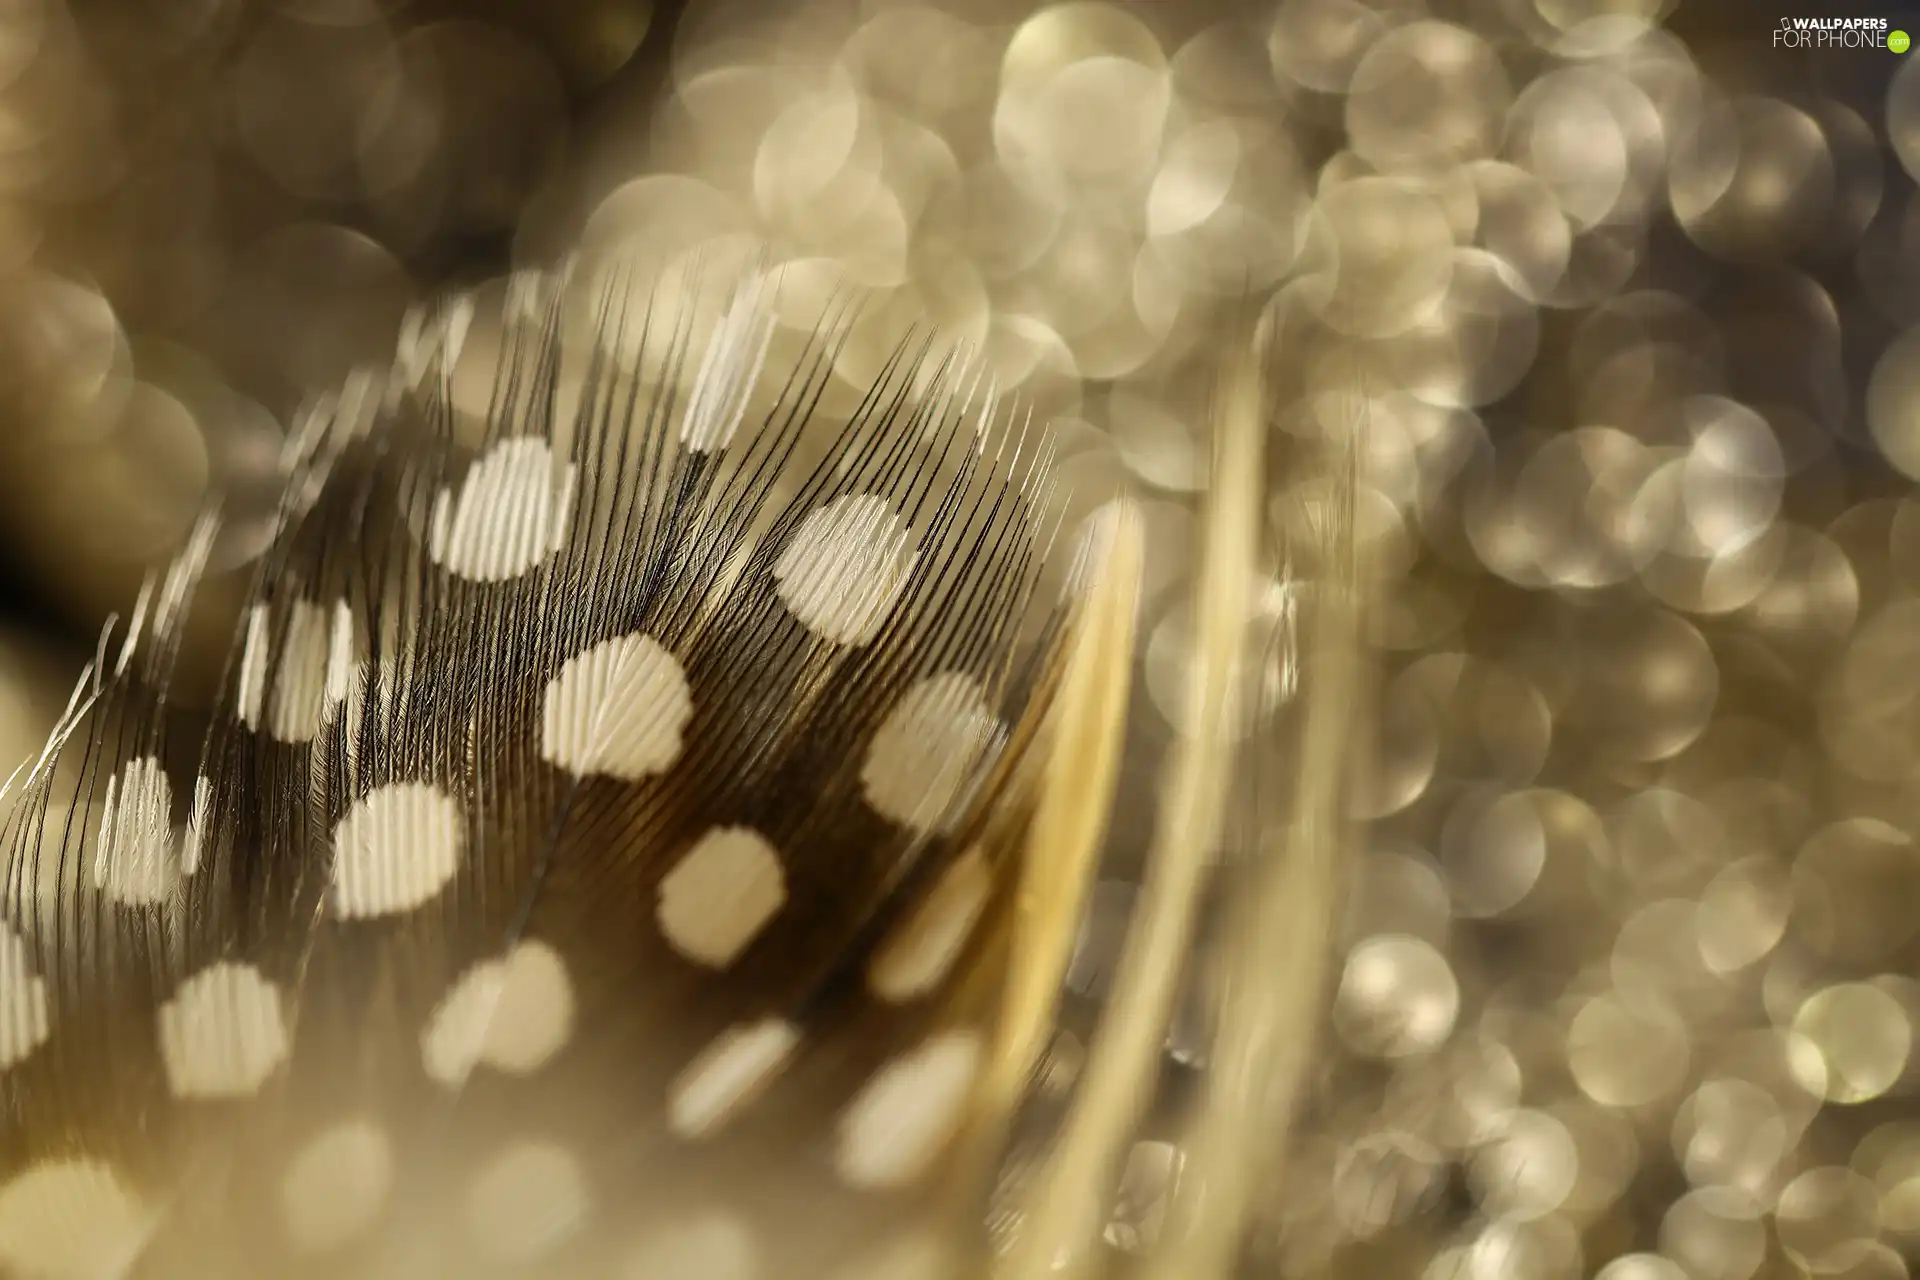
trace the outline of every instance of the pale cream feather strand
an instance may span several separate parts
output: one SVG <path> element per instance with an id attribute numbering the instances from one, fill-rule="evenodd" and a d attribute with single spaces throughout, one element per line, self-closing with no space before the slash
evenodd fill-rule
<path id="1" fill-rule="evenodd" d="M 1089 532 L 1090 572 L 1054 715 L 1040 795 L 1025 842 L 1026 854 L 1013 927 L 1008 982 L 994 1057 L 979 1090 L 973 1160 L 997 1157 L 999 1139 L 1053 1023 L 1085 892 L 1107 832 L 1124 742 L 1145 555 L 1143 522 L 1134 503 L 1121 498 L 1097 514 Z"/>
<path id="2" fill-rule="evenodd" d="M 1304 718 L 1291 788 L 1275 788 L 1292 797 L 1287 811 L 1261 833 L 1259 873 L 1229 936 L 1234 948 L 1202 1107 L 1181 1143 L 1188 1161 L 1145 1280 L 1197 1280 L 1229 1274 L 1242 1245 L 1245 1220 L 1256 1190 L 1282 1175 L 1292 1117 L 1315 1050 L 1329 956 L 1349 842 L 1343 785 L 1356 709 L 1362 700 L 1361 627 L 1370 576 L 1353 532 L 1355 465 L 1360 452 L 1357 430 L 1325 447 L 1332 479 L 1330 507 L 1314 558 L 1320 569 L 1305 659 Z"/>
<path id="3" fill-rule="evenodd" d="M 1205 519 L 1204 554 L 1196 584 L 1196 642 L 1188 690 L 1187 732 L 1176 742 L 1169 764 L 1135 925 L 1120 959 L 1113 997 L 1094 1039 L 1082 1088 L 1035 1188 L 1031 1211 L 1003 1267 L 1007 1280 L 1060 1280 L 1086 1274 L 1092 1263 L 1090 1243 L 1099 1229 L 1122 1151 L 1147 1103 L 1155 1066 L 1190 950 L 1209 853 L 1215 846 L 1236 751 L 1230 718 L 1236 716 L 1255 571 L 1264 474 L 1264 412 L 1261 370 L 1250 349 L 1229 365 L 1216 405 L 1214 482 Z"/>

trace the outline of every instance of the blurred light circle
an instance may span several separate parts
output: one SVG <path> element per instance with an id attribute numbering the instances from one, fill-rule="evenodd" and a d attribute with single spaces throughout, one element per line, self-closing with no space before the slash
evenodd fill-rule
<path id="1" fill-rule="evenodd" d="M 1382 694 L 1375 710 L 1373 740 L 1356 742 L 1357 767 L 1351 804 L 1356 817 L 1378 819 L 1407 808 L 1425 792 L 1432 779 L 1441 748 L 1433 703 L 1417 685 L 1403 679 L 1393 681 Z"/>
<path id="2" fill-rule="evenodd" d="M 795 96 L 761 136 L 753 161 L 752 187 L 757 207 L 769 224 L 812 247 L 829 242 L 840 228 L 859 216 L 874 198 L 881 183 L 879 137 L 873 125 L 864 123 L 863 101 L 853 83 L 837 75 L 817 89 Z"/>
<path id="3" fill-rule="evenodd" d="M 1645 30 L 1656 25 L 1675 8 L 1677 0 L 1620 0 L 1604 5 L 1597 5 L 1588 0 L 1531 0 L 1532 6 L 1539 15 L 1561 31 L 1574 32 L 1596 20 L 1596 12 L 1603 12 L 1608 19 L 1632 24 L 1633 29 Z"/>
<path id="4" fill-rule="evenodd" d="M 1472 1155 L 1467 1174 L 1483 1211 L 1495 1221 L 1527 1222 L 1543 1218 L 1557 1210 L 1573 1191 L 1580 1177 L 1579 1150 L 1563 1122 L 1541 1110 L 1518 1110 L 1508 1116 L 1493 1136 Z"/>
<path id="5" fill-rule="evenodd" d="M 281 227 L 248 248 L 236 263 L 214 317 L 219 355 L 252 386 L 266 393 L 305 396 L 312 388 L 338 385 L 352 369 L 388 363 L 403 314 L 412 296 L 412 281 L 390 251 L 368 235 L 336 224 L 307 222 Z"/>
<path id="6" fill-rule="evenodd" d="M 1008 291 L 1019 300 L 1018 310 L 1043 317 L 1085 357 L 1074 340 L 1108 322 L 1119 312 L 1131 310 L 1132 272 L 1139 244 L 1133 229 L 1117 214 L 1103 209 L 1075 208 L 1061 226 L 1044 256 L 1022 275 L 1016 292 Z"/>
<path id="7" fill-rule="evenodd" d="M 1552 191 L 1534 175 L 1513 164 L 1483 159 L 1466 166 L 1466 173 L 1474 185 L 1478 209 L 1476 242 L 1504 266 L 1517 293 L 1536 304 L 1550 295 L 1566 270 L 1571 250 L 1571 227 Z"/>
<path id="8" fill-rule="evenodd" d="M 1824 1069 L 1809 1076 L 1809 1089 L 1821 1092 L 1829 1101 L 1841 1104 L 1858 1104 L 1882 1096 L 1906 1071 L 1915 1033 L 1905 1009 L 1890 994 L 1868 983 L 1842 983 L 1819 992 L 1803 1003 L 1793 1022 L 1793 1035 L 1819 1057 Z"/>
<path id="9" fill-rule="evenodd" d="M 1912 327 L 1887 344 L 1876 363 L 1867 392 L 1866 415 L 1871 434 L 1888 462 L 1908 477 L 1920 479 L 1920 325 Z"/>
<path id="10" fill-rule="evenodd" d="M 1529 792 L 1498 795 L 1481 791 L 1467 793 L 1448 816 L 1441 835 L 1440 858 L 1457 911 L 1468 917 L 1494 917 L 1512 910 L 1526 898 L 1540 877 L 1548 855 L 1547 835 Z"/>
<path id="11" fill-rule="evenodd" d="M 71 458 L 71 464 L 54 477 L 39 500 L 53 503 L 60 529 L 56 543 L 81 550 L 87 559 L 127 565 L 151 562 L 173 551 L 192 524 L 208 494 L 209 462 L 206 442 L 192 414 L 175 396 L 147 382 L 135 382 L 112 431 Z"/>
<path id="12" fill-rule="evenodd" d="M 1717 871 L 1726 855 L 1726 836 L 1712 809 L 1694 796 L 1666 787 L 1645 787 L 1635 791 L 1608 810 L 1607 820 L 1617 867 L 1630 883 L 1647 893 L 1693 891 Z"/>
<path id="13" fill-rule="evenodd" d="M 1628 1003 L 1643 1007 L 1655 1021 L 1675 1010 L 1690 1020 L 1723 1008 L 1730 989 L 1701 959 L 1699 943 L 1699 904 L 1690 897 L 1657 899 L 1636 908 L 1619 927 L 1608 963 L 1619 996 Z M 1652 888 L 1657 888 L 1660 880 L 1647 876 Z"/>
<path id="14" fill-rule="evenodd" d="M 1209 120 L 1180 135 L 1155 177 L 1148 194 L 1145 253 L 1168 263 L 1178 289 L 1234 299 L 1278 282 L 1294 261 L 1308 204 L 1306 177 L 1289 131 L 1263 120 Z M 1232 149 L 1231 168 L 1226 165 L 1229 137 Z"/>
<path id="15" fill-rule="evenodd" d="M 1199 123 L 1170 142 L 1165 160 L 1156 174 L 1147 201 L 1147 234 L 1160 237 L 1185 232 L 1210 218 L 1221 208 L 1233 186 L 1242 151 L 1238 132 L 1230 121 L 1216 120 Z"/>
<path id="16" fill-rule="evenodd" d="M 1595 1280 L 1690 1280 L 1686 1272 L 1675 1262 L 1656 1253 L 1636 1253 L 1616 1257 L 1596 1273 Z"/>
<path id="17" fill-rule="evenodd" d="M 272 17 L 255 30 L 232 73 L 232 90 L 238 134 L 253 162 L 294 196 L 320 201 L 350 198 L 360 190 L 358 158 L 362 142 L 385 128 L 402 95 L 403 67 L 390 31 L 377 22 L 365 21 L 329 26 Z"/>
<path id="18" fill-rule="evenodd" d="M 1630 159 L 1626 134 L 1601 86 L 1590 78 L 1571 71 L 1539 77 L 1516 101 L 1509 118 L 1509 148 L 1513 161 L 1528 170 L 1553 193 L 1567 217 L 1581 230 L 1589 229 L 1611 218 L 1627 188 Z"/>
<path id="19" fill-rule="evenodd" d="M 1143 658 L 1145 693 L 1168 724 L 1178 732 L 1200 732 L 1214 723 L 1193 706 L 1194 647 L 1197 641 L 1193 606 L 1185 600 L 1172 604 L 1151 631 Z M 1235 711 L 1216 726 L 1235 741 L 1244 740 L 1261 722 L 1265 713 L 1284 698 L 1287 672 L 1280 663 L 1247 662 L 1238 673 L 1237 686 L 1228 694 Z M 1248 653 L 1259 654 L 1270 652 L 1281 620 L 1270 616 L 1257 616 L 1248 622 Z M 1124 481 L 1116 481 L 1116 488 L 1124 487 Z"/>
<path id="20" fill-rule="evenodd" d="M 1746 97 L 1715 105 L 1701 119 L 1698 128 L 1682 137 L 1674 151 L 1670 191 L 1674 213 L 1693 240 L 1705 251 L 1732 261 L 1774 260 L 1791 252 L 1819 232 L 1830 215 L 1836 187 L 1835 161 L 1819 123 L 1804 111 L 1774 98 Z"/>
<path id="21" fill-rule="evenodd" d="M 987 333 L 981 347 L 981 360 L 998 379 L 1003 392 L 1019 395 L 1024 405 L 1031 406 L 1036 420 L 1060 421 L 1078 415 L 1082 406 L 1082 381 L 1071 350 L 1057 332 L 1039 318 L 1010 312 L 994 311 L 989 318 Z"/>
<path id="22" fill-rule="evenodd" d="M 1621 758 L 1647 762 L 1668 759 L 1687 747 L 1704 730 L 1719 700 L 1720 673 L 1712 650 L 1696 626 L 1665 610 L 1650 608 L 1592 613 L 1569 625 L 1569 639 L 1580 645 L 1579 702 L 1569 713 L 1592 736 L 1595 747 Z"/>
<path id="23" fill-rule="evenodd" d="M 1662 1219 L 1659 1231 L 1659 1252 L 1680 1264 L 1689 1276 L 1702 1280 L 1749 1280 L 1759 1268 L 1767 1251 L 1767 1229 L 1760 1217 L 1759 1207 L 1748 1194 L 1728 1187 L 1697 1188 L 1673 1202 Z"/>
<path id="24" fill-rule="evenodd" d="M 1826 136 L 1836 170 L 1836 193 L 1833 223 L 1824 245 L 1854 246 L 1882 209 L 1885 196 L 1886 167 L 1881 143 L 1872 126 L 1853 109 L 1828 97 L 1806 104 Z"/>
<path id="25" fill-rule="evenodd" d="M 1832 1272 L 1846 1267 L 1876 1238 L 1878 1225 L 1878 1197 L 1872 1182 L 1841 1166 L 1822 1166 L 1805 1170 L 1782 1190 L 1775 1206 L 1775 1222 L 1781 1245 L 1791 1259 L 1814 1272 Z"/>
<path id="26" fill-rule="evenodd" d="M 1779 565 L 1769 583 L 1746 611 L 1758 629 L 1780 641 L 1825 644 L 1845 636 L 1853 628 L 1860 602 L 1859 580 L 1847 555 L 1835 542 L 1819 533 L 1796 526 L 1788 526 L 1788 542 Z"/>
<path id="27" fill-rule="evenodd" d="M 1894 1120 L 1880 1124 L 1865 1136 L 1855 1148 L 1850 1167 L 1873 1183 L 1880 1196 L 1880 1219 L 1883 1231 L 1905 1244 L 1920 1233 L 1920 1123 L 1913 1120 Z"/>
<path id="28" fill-rule="evenodd" d="M 1183 43 L 1171 59 L 1176 97 L 1180 102 L 1201 104 L 1227 111 L 1264 111 L 1281 99 L 1272 64 L 1258 29 L 1242 21 L 1231 19 L 1210 25 Z"/>
<path id="29" fill-rule="evenodd" d="M 1448 937 L 1452 914 L 1444 885 L 1432 862 L 1417 850 L 1393 848 L 1371 850 L 1347 908 L 1349 932 L 1361 935 L 1404 934 L 1443 948 Z"/>
<path id="30" fill-rule="evenodd" d="M 1683 1080 L 1689 1063 L 1689 1037 L 1685 1026 L 1673 1011 L 1644 1001 L 1629 1001 L 1615 995 L 1601 995 L 1583 1003 L 1568 1030 L 1567 1063 L 1576 1083 L 1587 1096 L 1606 1107 L 1641 1107 L 1669 1095 Z"/>
<path id="31" fill-rule="evenodd" d="M 1308 218 L 1307 243 L 1300 269 L 1305 274 L 1309 301 L 1327 326 L 1352 338 L 1383 338 L 1404 331 L 1429 315 L 1445 294 L 1453 270 L 1453 230 L 1444 210 L 1428 192 L 1409 180 L 1367 176 L 1323 189 Z"/>
<path id="32" fill-rule="evenodd" d="M 1490 525 L 1504 520 L 1498 507 L 1477 505 L 1475 528 L 1484 540 L 1497 536 L 1522 541 L 1526 552 L 1544 579 L 1559 586 L 1590 589 L 1622 582 L 1650 563 L 1668 538 L 1673 514 L 1661 491 L 1650 487 L 1661 457 L 1625 432 L 1593 425 L 1553 436 L 1542 444 L 1515 476 L 1504 518 L 1506 533 L 1498 536 Z"/>
<path id="33" fill-rule="evenodd" d="M 1508 81 L 1499 56 L 1483 38 L 1461 27 L 1437 21 L 1418 21 L 1394 29 L 1373 42 L 1359 61 L 1348 87 L 1345 121 L 1353 149 L 1380 171 L 1436 171 L 1489 155 L 1499 141 L 1509 103 Z"/>
<path id="34" fill-rule="evenodd" d="M 1920 184 L 1920 59 L 1902 58 L 1887 92 L 1885 111 L 1886 130 L 1900 163 L 1915 182 Z"/>
<path id="35" fill-rule="evenodd" d="M 1786 470 L 1780 447 L 1765 419 L 1745 406 L 1721 397 L 1703 396 L 1690 398 L 1682 407 L 1693 439 L 1682 477 L 1682 496 L 1688 524 L 1699 544 L 1714 556 L 1739 551 L 1754 542 L 1770 528 L 1782 500 Z"/>
<path id="36" fill-rule="evenodd" d="M 1571 1095 L 1555 1103 L 1549 1110 L 1569 1130 L 1578 1151 L 1579 1177 L 1555 1220 L 1575 1224 L 1592 1222 L 1613 1207 L 1636 1181 L 1641 1165 L 1641 1150 L 1631 1113 L 1601 1105 Z"/>
<path id="37" fill-rule="evenodd" d="M 1389 24 L 1378 10 L 1357 0 L 1281 0 L 1271 28 L 1268 47 L 1274 68 L 1283 77 L 1308 90 L 1328 94 L 1345 93 L 1359 63 Z"/>
<path id="38" fill-rule="evenodd" d="M 1188 493 L 1202 487 L 1206 478 L 1206 460 L 1182 416 L 1139 392 L 1116 387 L 1109 400 L 1108 422 L 1116 446 L 1131 470 L 1143 480 L 1157 488 Z"/>
<path id="39" fill-rule="evenodd" d="M 1443 770 L 1456 779 L 1524 785 L 1536 778 L 1547 756 L 1553 737 L 1553 714 L 1540 691 L 1523 672 L 1464 654 L 1443 652 L 1430 654 L 1409 665 L 1395 682 L 1425 700 L 1434 713 L 1441 740 Z"/>
<path id="40" fill-rule="evenodd" d="M 1852 965 L 1882 964 L 1899 953 L 1920 929 L 1920 921 L 1909 907 L 1920 895 L 1920 851 L 1904 831 L 1876 818 L 1850 818 L 1831 823 L 1809 837 L 1794 859 L 1791 881 L 1795 903 L 1794 920 L 1797 936 L 1824 956 Z"/>
<path id="41" fill-rule="evenodd" d="M 395 46 L 404 80 L 390 118 L 378 127 L 363 129 L 358 154 L 362 176 L 395 233 L 417 241 L 433 236 L 480 236 L 514 228 L 535 192 L 554 175 L 568 135 L 565 91 L 549 60 L 526 40 L 499 26 L 468 20 L 439 21 L 407 32 Z"/>
<path id="42" fill-rule="evenodd" d="M 1779 1106 L 1771 1094 L 1746 1079 L 1720 1078 L 1704 1081 L 1676 1112 L 1671 1135 L 1673 1151 L 1686 1177 L 1695 1187 L 1723 1185 L 1756 1195 L 1768 1186 L 1789 1148 L 1790 1135 Z"/>
<path id="43" fill-rule="evenodd" d="M 1081 0 L 1046 8 L 1022 24 L 1009 43 L 1002 62 L 1001 93 L 993 114 L 994 140 L 1002 157 L 1018 167 L 1039 167 L 1079 180 L 1107 181 L 1145 177 L 1157 157 L 1173 93 L 1164 52 L 1146 26 L 1114 6 Z"/>
<path id="44" fill-rule="evenodd" d="M 673 257 L 712 238 L 745 230 L 749 220 L 733 197 L 696 178 L 673 174 L 652 174 L 633 179 L 611 190 L 593 209 L 580 235 L 580 253 L 590 261 L 617 262 L 639 281 L 660 272 Z"/>
<path id="45" fill-rule="evenodd" d="M 1421 1119 L 1431 1126 L 1437 1138 L 1455 1149 L 1464 1149 L 1488 1140 L 1501 1129 L 1518 1105 L 1524 1083 L 1521 1069 L 1512 1052 L 1500 1041 L 1481 1035 L 1458 1035 L 1438 1053 L 1436 1083 L 1443 1093 L 1429 1105 L 1423 1105 Z"/>
<path id="46" fill-rule="evenodd" d="M 1669 545 L 1640 570 L 1640 582 L 1655 599 L 1676 610 L 1705 615 L 1723 615 L 1752 604 L 1764 592 L 1784 559 L 1789 536 L 1777 523 L 1770 524 L 1751 541 L 1704 555 L 1692 554 L 1697 548 Z M 1649 486 L 1663 491 L 1657 501 L 1673 504 L 1684 490 L 1686 459 L 1674 459 L 1659 469 Z"/>
<path id="47" fill-rule="evenodd" d="M 932 5 L 906 4 L 881 8 L 842 48 L 841 57 L 867 94 L 895 105 L 921 120 L 937 122 L 981 96 L 993 83 L 992 47 L 985 32 L 960 15 Z"/>
<path id="48" fill-rule="evenodd" d="M 1715 875 L 1701 896 L 1697 916 L 1698 939 L 1702 960 L 1717 973 L 1729 974 L 1752 965 L 1765 958 L 1784 935 L 1794 899 L 1785 868 L 1770 859 L 1760 855 L 1735 862 Z"/>
<path id="49" fill-rule="evenodd" d="M 112 429 L 131 386 L 131 355 L 126 336 L 111 303 L 100 293 L 77 282 L 36 271 L 11 282 L 10 295 L 0 302 L 0 321 L 8 343 L 0 357 L 12 394 L 40 406 L 40 430 L 51 428 L 55 439 L 91 440 Z"/>
<path id="50" fill-rule="evenodd" d="M 1379 935 L 1362 941 L 1349 952 L 1334 1001 L 1334 1024 L 1352 1050 L 1370 1057 L 1397 1058 L 1433 1050 L 1450 1035 L 1459 1010 L 1460 988 L 1444 957 L 1430 943 L 1404 935 Z"/>

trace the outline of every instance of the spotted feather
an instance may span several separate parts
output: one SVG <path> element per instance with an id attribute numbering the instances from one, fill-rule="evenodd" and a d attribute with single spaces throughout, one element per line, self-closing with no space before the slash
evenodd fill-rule
<path id="1" fill-rule="evenodd" d="M 971 1202 L 941 1158 L 1035 1054 L 1033 1025 L 1004 1023 L 1007 954 L 1034 922 L 1014 910 L 1022 883 L 1070 910 L 1078 874 L 1021 875 L 1039 783 L 1088 715 L 1110 736 L 1111 711 L 1056 716 L 1063 699 L 1123 706 L 1086 682 L 1086 636 L 1130 646 L 1138 521 L 1116 505 L 1074 544 L 1048 522 L 1049 447 L 964 357 L 908 341 L 847 414 L 822 409 L 849 310 L 838 306 L 797 346 L 777 340 L 774 275 L 751 271 L 711 315 L 693 291 L 557 271 L 515 277 L 499 320 L 499 354 L 465 352 L 486 317 L 460 297 L 410 317 L 391 368 L 361 373 L 308 409 L 289 437 L 279 525 L 235 625 L 227 670 L 204 734 L 189 734 L 170 669 L 218 521 L 210 514 L 78 691 L 68 719 L 5 809 L 6 899 L 0 946 L 0 1270 L 21 1277 L 411 1276 L 880 1277 L 965 1259 Z M 493 366 L 484 414 L 455 393 L 478 361 Z M 1097 833 L 1054 816 L 1080 867 Z"/>

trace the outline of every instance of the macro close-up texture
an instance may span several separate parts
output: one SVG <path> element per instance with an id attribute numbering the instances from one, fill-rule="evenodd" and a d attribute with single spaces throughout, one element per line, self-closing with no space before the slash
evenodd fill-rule
<path id="1" fill-rule="evenodd" d="M 1824 0 L 1778 11 L 1716 0 L 0 0 L 0 1280 L 1044 1280 L 1903 1280 L 1920 1258 L 1920 72 L 1905 0 Z"/>

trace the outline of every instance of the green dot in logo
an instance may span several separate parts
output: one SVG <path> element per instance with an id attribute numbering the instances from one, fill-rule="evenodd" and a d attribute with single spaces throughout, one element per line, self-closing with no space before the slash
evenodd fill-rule
<path id="1" fill-rule="evenodd" d="M 1887 37 L 1887 47 L 1895 53 L 1905 53 L 1909 49 L 1911 42 L 1908 33 L 1902 30 L 1890 31 Z"/>

